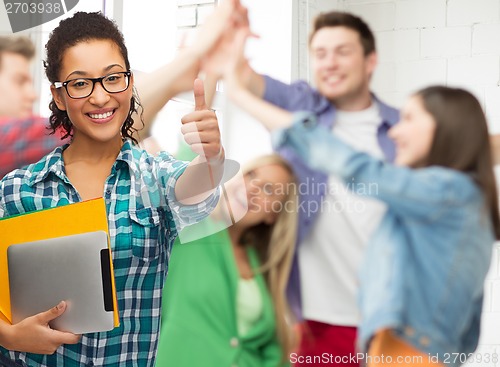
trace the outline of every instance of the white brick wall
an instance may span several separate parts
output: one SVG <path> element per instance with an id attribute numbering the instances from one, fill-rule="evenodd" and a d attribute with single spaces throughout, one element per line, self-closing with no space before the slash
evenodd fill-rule
<path id="1" fill-rule="evenodd" d="M 444 84 L 446 81 L 446 60 L 437 59 L 435 60 L 421 60 L 406 62 L 401 62 L 397 64 L 396 74 L 397 86 L 398 91 L 406 89 L 410 92 L 415 91 L 428 85 L 435 84 Z"/>
<path id="2" fill-rule="evenodd" d="M 215 6 L 217 2 L 216 0 L 177 0 L 177 15 L 176 19 L 177 23 L 177 27 L 182 28 L 195 28 L 201 25 L 204 21 L 207 16 L 213 11 Z"/>
<path id="3" fill-rule="evenodd" d="M 176 22 L 178 27 L 194 27 L 197 25 L 196 12 L 196 6 L 188 6 L 186 7 L 179 7 L 177 10 Z"/>
<path id="4" fill-rule="evenodd" d="M 205 20 L 214 10 L 214 4 L 210 4 L 203 6 L 199 6 L 197 9 L 197 24 L 199 25 L 203 24 Z"/>
<path id="5" fill-rule="evenodd" d="M 377 37 L 376 41 L 379 52 L 379 63 L 398 61 L 418 60 L 420 55 L 420 34 L 419 30 L 409 29 L 411 30 L 403 30 L 396 32 L 392 30 L 377 33 Z"/>
<path id="6" fill-rule="evenodd" d="M 468 25 L 472 25 L 476 23 L 485 23 L 498 22 L 500 10 L 500 4 L 498 0 L 449 0 L 447 6 L 447 26 Z"/>
<path id="7" fill-rule="evenodd" d="M 302 0 L 312 4 L 315 12 L 338 9 L 354 13 L 364 18 L 375 32 L 379 57 L 379 64 L 372 82 L 373 90 L 385 100 L 395 106 L 401 106 L 407 95 L 415 89 L 431 83 L 438 83 L 466 88 L 472 92 L 480 101 L 487 115 L 491 132 L 500 133 L 500 0 L 343 0 L 331 5 L 317 0 Z M 493 254 L 492 265 L 485 283 L 485 297 L 480 344 L 476 354 L 478 358 L 469 366 L 500 367 L 500 244 L 496 243 Z M 497 180 L 500 181 L 500 166 L 496 166 Z M 493 361 L 493 353 L 497 354 L 497 361 Z M 307 53 L 307 49 L 301 51 Z"/>
<path id="8" fill-rule="evenodd" d="M 177 0 L 176 20 L 177 29 L 176 34 L 176 47 L 179 48 L 191 44 L 195 37 L 196 36 L 197 28 L 202 25 L 206 18 L 213 12 L 215 7 L 217 4 L 217 0 Z"/>
<path id="9" fill-rule="evenodd" d="M 375 31 L 381 31 L 394 29 L 395 25 L 396 17 L 396 4 L 392 2 L 393 3 L 377 3 L 371 4 L 351 5 L 349 10 L 361 16 L 364 19 L 366 19 L 370 27 Z"/>
<path id="10" fill-rule="evenodd" d="M 500 69 L 499 59 L 499 55 L 481 55 L 477 56 L 448 59 L 448 83 L 452 85 L 462 85 L 464 86 L 476 84 L 483 85 L 495 85 L 498 81 Z"/>
<path id="11" fill-rule="evenodd" d="M 491 296 L 492 300 L 491 307 L 491 311 L 495 313 L 500 313 L 500 279 L 496 279 L 491 282 Z M 497 331 L 500 330 L 500 329 L 497 329 Z"/>
<path id="12" fill-rule="evenodd" d="M 193 5 L 212 4 L 216 1 L 214 0 L 177 0 L 177 5 L 180 6 Z"/>
<path id="13" fill-rule="evenodd" d="M 500 24 L 479 24 L 473 27 L 472 48 L 472 54 L 491 54 L 500 55 Z"/>
<path id="14" fill-rule="evenodd" d="M 420 30 L 421 52 L 421 57 L 426 58 L 432 58 L 462 56 L 466 56 L 470 55 L 471 45 L 471 27 L 451 27 L 449 28 L 443 27 L 437 28 L 425 28 Z"/>
<path id="15" fill-rule="evenodd" d="M 392 63 L 384 63 L 378 66 L 373 77 L 373 83 L 377 84 L 379 87 L 378 91 L 380 92 L 384 91 L 385 92 L 391 92 L 397 89 L 396 72 L 396 63 L 394 62 Z"/>
<path id="16" fill-rule="evenodd" d="M 408 1 L 396 1 L 397 12 L 396 13 L 396 29 L 408 29 L 430 27 L 441 27 L 446 25 L 446 0 L 410 0 Z"/>
<path id="17" fill-rule="evenodd" d="M 485 88 L 485 98 L 486 112 L 490 117 L 500 118 L 500 86 L 489 86 Z"/>

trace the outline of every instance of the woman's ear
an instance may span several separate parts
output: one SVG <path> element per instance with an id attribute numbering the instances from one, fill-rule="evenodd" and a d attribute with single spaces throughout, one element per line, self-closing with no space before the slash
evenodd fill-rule
<path id="1" fill-rule="evenodd" d="M 54 102 L 55 102 L 58 109 L 62 111 L 66 111 L 66 108 L 65 103 L 61 95 L 61 89 L 55 88 L 52 84 L 50 88 L 53 98 Z"/>

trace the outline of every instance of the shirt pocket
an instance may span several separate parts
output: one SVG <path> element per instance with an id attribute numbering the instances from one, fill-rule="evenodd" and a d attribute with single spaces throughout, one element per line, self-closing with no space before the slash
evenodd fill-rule
<path id="1" fill-rule="evenodd" d="M 162 229 L 165 225 L 162 219 L 162 211 L 157 208 L 144 208 L 134 211 L 130 211 L 129 214 L 131 220 L 132 232 L 132 254 L 146 262 L 153 261 L 159 257 L 164 236 Z"/>

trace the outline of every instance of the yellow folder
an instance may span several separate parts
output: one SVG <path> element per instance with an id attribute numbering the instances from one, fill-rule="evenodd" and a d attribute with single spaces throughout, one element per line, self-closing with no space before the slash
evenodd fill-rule
<path id="1" fill-rule="evenodd" d="M 7 257 L 7 249 L 10 245 L 39 240 L 101 230 L 108 234 L 108 246 L 110 246 L 106 208 L 104 198 L 100 198 L 49 209 L 42 210 L 5 218 L 0 220 L 0 319 L 12 323 L 11 313 Z M 111 255 L 110 260 L 114 315 L 114 327 L 119 326 L 119 322 L 114 273 Z"/>

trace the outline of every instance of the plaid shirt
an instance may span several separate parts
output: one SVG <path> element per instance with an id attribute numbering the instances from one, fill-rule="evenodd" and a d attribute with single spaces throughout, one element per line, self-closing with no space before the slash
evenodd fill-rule
<path id="1" fill-rule="evenodd" d="M 42 355 L 13 352 L 0 348 L 0 352 L 24 366 L 142 366 L 154 366 L 159 333 L 162 290 L 166 276 L 171 248 L 178 231 L 183 227 L 201 220 L 214 208 L 218 199 L 218 192 L 197 205 L 183 206 L 175 201 L 174 190 L 178 178 L 187 166 L 186 162 L 176 160 L 164 151 L 155 158 L 126 140 L 105 184 L 104 193 L 108 214 L 108 222 L 112 248 L 120 321 L 120 326 L 109 332 L 82 335 L 81 341 L 75 345 L 63 345 L 52 355 Z M 0 183 L 0 218 L 81 201 L 79 195 L 65 174 L 62 153 L 65 147 L 59 147 L 37 163 L 10 173 Z"/>
<path id="2" fill-rule="evenodd" d="M 56 147 L 63 143 L 60 138 L 60 134 L 49 135 L 47 128 L 48 122 L 46 118 L 35 116 L 25 119 L 0 118 L 0 178 L 12 170 L 37 161 L 50 152 Z"/>

